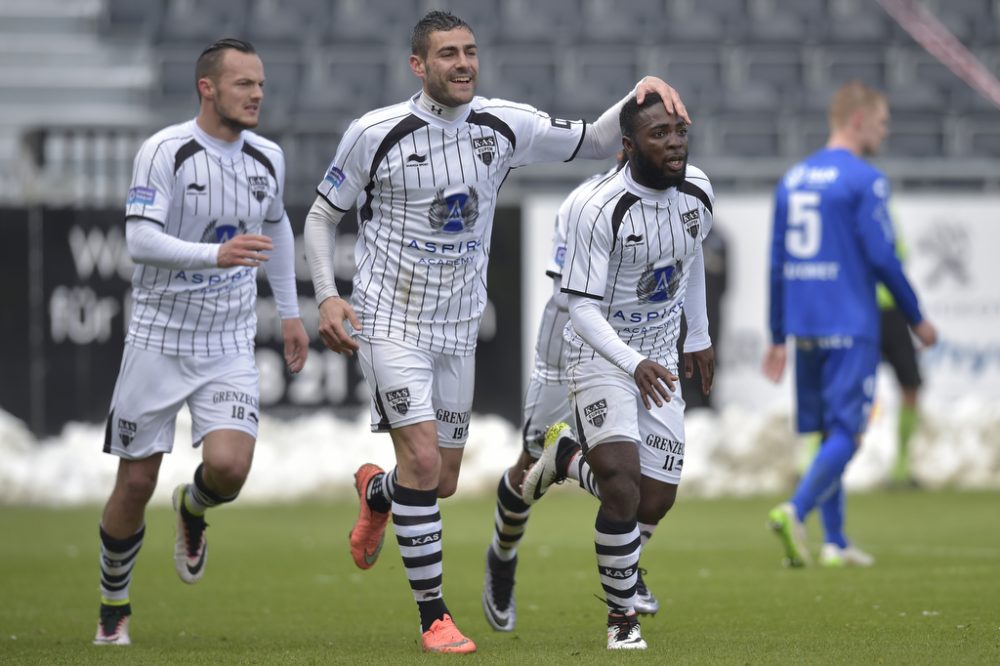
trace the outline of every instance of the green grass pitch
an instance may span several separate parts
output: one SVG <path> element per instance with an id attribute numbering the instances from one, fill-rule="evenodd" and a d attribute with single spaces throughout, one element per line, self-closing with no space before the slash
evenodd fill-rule
<path id="1" fill-rule="evenodd" d="M 417 614 L 394 543 L 388 539 L 377 567 L 364 573 L 353 568 L 346 539 L 357 508 L 353 500 L 266 506 L 237 504 L 209 515 L 211 548 L 206 578 L 195 587 L 182 584 L 172 569 L 173 515 L 163 507 L 149 511 L 147 535 L 132 584 L 132 647 L 92 647 L 98 602 L 97 507 L 58 510 L 0 507 L 0 664 L 136 664 L 397 664 L 459 659 L 485 664 L 673 663 L 677 664 L 1000 664 L 1000 494 L 981 492 L 876 493 L 849 497 L 849 534 L 879 559 L 874 569 L 783 570 L 777 540 L 764 529 L 765 514 L 777 498 L 694 500 L 682 496 L 642 556 L 649 586 L 661 598 L 662 612 L 641 622 L 650 649 L 643 653 L 608 654 L 604 647 L 604 617 L 592 540 L 596 502 L 574 488 L 562 487 L 536 506 L 520 554 L 517 631 L 507 635 L 490 630 L 480 609 L 484 552 L 492 530 L 492 498 L 485 496 L 444 500 L 446 599 L 461 629 L 478 643 L 479 653 L 466 657 L 420 654 Z M 819 529 L 815 521 L 808 527 L 817 547 Z"/>

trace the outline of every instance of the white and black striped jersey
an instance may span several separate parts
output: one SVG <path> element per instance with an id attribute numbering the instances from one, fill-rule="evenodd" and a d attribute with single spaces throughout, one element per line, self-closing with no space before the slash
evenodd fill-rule
<path id="1" fill-rule="evenodd" d="M 144 142 L 135 159 L 133 175 L 126 203 L 126 220 L 148 220 L 160 225 L 165 233 L 189 242 L 222 243 L 239 233 L 261 234 L 264 222 L 280 223 L 285 215 L 282 194 L 285 171 L 284 155 L 278 145 L 249 131 L 242 132 L 242 139 L 229 147 L 207 135 L 192 120 L 160 130 Z M 166 354 L 209 356 L 253 351 L 256 328 L 256 268 L 244 267 L 175 270 L 137 263 L 132 278 L 133 310 L 125 343 Z"/>
<path id="2" fill-rule="evenodd" d="M 461 355 L 474 354 L 480 321 L 485 305 L 490 238 L 498 190 L 510 169 L 533 162 L 572 160 L 582 143 L 586 129 L 584 122 L 555 119 L 531 107 L 502 100 L 475 97 L 461 116 L 449 123 L 411 100 L 370 112 L 350 125 L 317 192 L 336 208 L 345 212 L 359 200 L 359 232 L 354 256 L 358 267 L 353 283 L 353 304 L 366 336 L 402 340 L 430 351 Z"/>
<path id="3" fill-rule="evenodd" d="M 563 331 L 569 319 L 569 313 L 565 306 L 560 307 L 555 297 L 550 297 L 544 308 L 536 340 L 533 373 L 543 384 L 549 385 L 562 384 L 568 381 L 565 369 L 565 354 L 566 340 Z M 575 188 L 560 205 L 555 220 L 551 251 L 545 275 L 560 283 L 566 254 L 568 220 L 574 199 L 582 192 L 588 191 L 598 183 L 614 175 L 618 171 L 616 167 L 604 173 L 592 176 Z"/>
<path id="4" fill-rule="evenodd" d="M 714 195 L 710 181 L 701 170 L 689 165 L 681 185 L 664 190 L 655 190 L 638 185 L 632 178 L 628 167 L 575 199 L 569 218 L 566 266 L 562 283 L 564 292 L 601 300 L 603 313 L 620 338 L 639 353 L 673 370 L 677 369 L 677 341 L 691 264 L 712 226 Z M 571 323 L 566 330 L 569 347 L 566 364 L 571 365 L 596 357 L 597 352 L 578 335 Z"/>

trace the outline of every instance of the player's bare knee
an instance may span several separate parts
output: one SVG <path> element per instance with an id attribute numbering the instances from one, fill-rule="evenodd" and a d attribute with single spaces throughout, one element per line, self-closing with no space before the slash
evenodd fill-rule
<path id="1" fill-rule="evenodd" d="M 145 505 L 151 497 L 157 484 L 157 475 L 147 470 L 139 468 L 131 468 L 118 479 L 118 488 L 128 503 Z"/>

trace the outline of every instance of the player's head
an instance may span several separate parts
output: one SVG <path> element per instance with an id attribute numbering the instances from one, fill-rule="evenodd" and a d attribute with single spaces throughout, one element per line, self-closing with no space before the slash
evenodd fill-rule
<path id="1" fill-rule="evenodd" d="M 619 116 L 624 148 L 633 177 L 639 183 L 658 190 L 678 185 L 683 181 L 688 157 L 688 126 L 679 116 L 667 112 L 659 94 L 649 92 L 640 106 L 634 96 L 624 104 Z"/>
<path id="2" fill-rule="evenodd" d="M 211 115 L 223 125 L 237 132 L 257 126 L 263 93 L 264 76 L 262 63 L 254 48 L 249 42 L 232 38 L 225 38 L 217 41 L 205 49 L 198 58 L 196 66 L 196 85 L 201 105 L 201 113 Z"/>
<path id="3" fill-rule="evenodd" d="M 422 80 L 424 92 L 434 101 L 452 107 L 468 103 L 474 97 L 478 68 L 477 47 L 472 29 L 461 19 L 448 12 L 430 11 L 414 27 L 411 40 L 411 55 L 409 59 L 411 70 Z"/>
<path id="4" fill-rule="evenodd" d="M 853 81 L 840 86 L 833 95 L 828 114 L 832 135 L 848 142 L 859 154 L 868 156 L 877 154 L 888 133 L 889 113 L 887 98 L 883 93 L 858 81 Z"/>

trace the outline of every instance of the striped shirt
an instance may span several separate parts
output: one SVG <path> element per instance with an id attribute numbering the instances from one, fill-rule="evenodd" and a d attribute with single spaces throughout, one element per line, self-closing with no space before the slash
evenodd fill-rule
<path id="1" fill-rule="evenodd" d="M 474 354 L 481 316 L 485 307 L 490 239 L 498 191 L 511 168 L 536 162 L 573 159 L 583 141 L 586 124 L 554 119 L 530 106 L 475 96 L 463 115 L 449 123 L 411 100 L 373 111 L 351 123 L 317 192 L 331 205 L 343 212 L 358 204 L 359 230 L 355 254 L 358 269 L 354 277 L 352 301 L 362 326 L 361 332 L 369 337 L 399 340 L 435 352 L 459 355 Z"/>
<path id="2" fill-rule="evenodd" d="M 568 380 L 565 369 L 565 356 L 566 340 L 564 334 L 564 329 L 569 320 L 569 313 L 565 306 L 560 308 L 554 296 L 546 302 L 543 312 L 536 341 L 533 374 L 542 383 L 548 385 L 565 384 Z M 565 260 L 568 220 L 574 199 L 582 192 L 588 191 L 597 183 L 614 175 L 618 171 L 616 167 L 606 172 L 590 177 L 574 189 L 561 204 L 556 215 L 551 252 L 546 274 L 558 283 L 561 279 Z"/>
<path id="3" fill-rule="evenodd" d="M 281 223 L 285 214 L 282 197 L 285 169 L 283 153 L 277 145 L 249 131 L 243 131 L 240 140 L 230 145 L 206 135 L 193 120 L 161 130 L 144 142 L 135 159 L 133 175 L 126 203 L 126 220 L 148 220 L 162 227 L 164 232 L 187 242 L 222 243 L 239 233 L 261 234 L 264 222 Z M 137 263 L 132 278 L 133 307 L 125 344 L 169 355 L 210 356 L 253 352 L 256 329 L 256 268 L 244 267 L 175 270 Z"/>
<path id="4" fill-rule="evenodd" d="M 599 183 L 583 196 L 577 197 L 570 213 L 563 292 L 600 300 L 606 318 L 620 338 L 639 353 L 673 370 L 677 369 L 677 339 L 691 265 L 712 225 L 714 194 L 709 180 L 701 170 L 689 165 L 682 185 L 664 190 L 653 190 L 637 184 L 631 177 L 629 167 Z M 596 357 L 598 353 L 578 335 L 571 323 L 566 332 L 569 345 L 567 364 L 571 366 Z"/>

